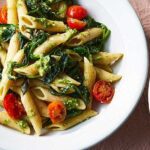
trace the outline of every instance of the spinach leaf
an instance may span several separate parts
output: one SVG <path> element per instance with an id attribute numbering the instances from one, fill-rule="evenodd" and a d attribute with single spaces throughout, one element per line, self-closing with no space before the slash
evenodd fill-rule
<path id="1" fill-rule="evenodd" d="M 65 54 L 64 53 L 62 57 L 61 55 L 61 59 L 58 61 L 55 60 L 51 58 L 51 62 L 50 63 L 51 69 L 50 70 L 45 76 L 42 80 L 46 83 L 47 83 L 47 84 L 52 82 L 60 73 L 64 72 L 65 69 L 68 63 L 68 61 L 69 57 Z"/>
<path id="2" fill-rule="evenodd" d="M 24 57 L 23 64 L 25 65 L 30 64 L 28 63 L 32 62 L 32 60 L 36 60 L 36 58 L 33 54 L 33 51 L 40 45 L 47 40 L 47 39 L 49 35 L 49 34 L 45 32 L 40 30 L 40 31 L 35 32 L 31 40 L 31 41 L 28 42 L 24 49 L 25 55 L 25 59 Z"/>
<path id="3" fill-rule="evenodd" d="M 21 90 L 23 94 L 24 95 L 27 91 L 29 87 L 29 79 L 26 78 L 21 86 Z"/>
<path id="4" fill-rule="evenodd" d="M 3 69 L 1 65 L 0 67 L 0 79 L 2 79 L 2 73 Z"/>
<path id="5" fill-rule="evenodd" d="M 20 49 L 22 49 L 25 45 L 28 41 L 29 43 L 29 40 L 23 35 L 19 32 L 19 37 L 20 45 Z"/>
<path id="6" fill-rule="evenodd" d="M 17 27 L 15 25 L 11 24 L 0 24 L 0 42 L 5 42 L 9 41 L 16 31 Z"/>
<path id="7" fill-rule="evenodd" d="M 53 11 L 52 10 L 50 6 L 55 3 L 61 2 L 63 0 L 26 0 L 26 4 L 29 12 L 29 16 L 30 15 L 40 18 L 44 18 L 56 20 L 59 20 L 59 18 L 58 18 L 56 13 Z"/>
<path id="8" fill-rule="evenodd" d="M 43 128 L 47 127 L 47 126 L 52 124 L 52 120 L 51 122 L 50 118 L 45 118 L 42 122 L 42 126 Z"/>
<path id="9" fill-rule="evenodd" d="M 67 118 L 74 117 L 81 114 L 83 111 L 84 110 L 71 109 L 73 110 L 68 110 L 67 113 Z"/>

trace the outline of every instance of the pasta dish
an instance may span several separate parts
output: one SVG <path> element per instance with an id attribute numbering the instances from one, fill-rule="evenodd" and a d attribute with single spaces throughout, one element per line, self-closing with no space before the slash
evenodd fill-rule
<path id="1" fill-rule="evenodd" d="M 115 92 L 115 88 L 113 84 L 121 79 L 121 75 L 114 74 L 112 68 L 115 63 L 123 57 L 123 54 L 119 53 L 110 53 L 104 50 L 106 41 L 109 37 L 111 32 L 106 25 L 98 22 L 88 14 L 88 10 L 82 6 L 76 3 L 72 0 L 7 0 L 5 5 L 0 10 L 0 96 L 0 104 L 1 108 L 0 115 L 0 124 L 4 125 L 11 128 L 26 134 L 31 134 L 33 129 L 37 135 L 42 135 L 43 131 L 62 130 L 70 128 L 98 114 L 92 106 L 92 102 L 96 100 L 100 104 L 107 104 L 111 102 Z"/>

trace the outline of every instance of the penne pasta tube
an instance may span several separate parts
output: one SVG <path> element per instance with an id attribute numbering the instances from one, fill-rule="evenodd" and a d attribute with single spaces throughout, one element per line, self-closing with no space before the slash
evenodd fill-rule
<path id="1" fill-rule="evenodd" d="M 50 126 L 46 127 L 51 130 L 65 130 L 74 126 L 92 117 L 97 115 L 97 112 L 96 112 L 92 110 L 86 110 L 81 114 L 79 115 L 68 119 L 63 122 L 55 124 L 48 125 Z"/>
<path id="2" fill-rule="evenodd" d="M 102 80 L 113 83 L 114 82 L 118 81 L 123 77 L 120 75 L 116 75 L 111 73 L 99 68 L 95 67 L 96 72 L 97 76 L 98 79 L 101 80 Z"/>
<path id="3" fill-rule="evenodd" d="M 8 63 L 15 55 L 19 49 L 20 47 L 20 43 L 18 39 L 18 33 L 17 33 L 15 34 L 14 34 L 10 41 L 10 42 L 7 55 L 6 60 L 4 66 L 4 68 L 2 74 L 2 79 L 0 83 L 0 100 L 3 100 L 6 94 L 9 89 L 9 88 L 12 84 L 12 81 L 9 80 L 7 75 Z"/>
<path id="4" fill-rule="evenodd" d="M 52 95 L 48 89 L 41 87 L 35 87 L 31 89 L 32 92 L 37 99 L 49 102 L 57 101 L 61 101 L 65 103 L 72 101 L 76 100 L 75 99 L 71 97 L 67 96 L 58 96 Z M 80 99 L 77 99 L 78 103 L 77 109 L 82 110 L 84 110 L 86 107 L 85 103 Z"/>
<path id="5" fill-rule="evenodd" d="M 49 32 L 65 32 L 67 28 L 67 26 L 61 21 L 55 21 L 49 20 L 45 18 L 37 18 L 27 15 L 23 15 L 23 17 L 22 15 L 20 19 L 22 23 L 22 25 L 23 25 L 29 28 L 35 29 L 39 29 Z"/>
<path id="6" fill-rule="evenodd" d="M 4 67 L 5 62 L 7 54 L 7 53 L 1 46 L 0 48 L 0 61 L 3 67 Z"/>
<path id="7" fill-rule="evenodd" d="M 96 72 L 94 67 L 92 63 L 90 63 L 88 59 L 85 57 L 84 58 L 84 77 L 85 81 L 84 79 L 84 85 L 88 87 L 88 88 L 90 92 L 92 88 L 94 83 L 95 83 L 96 76 Z"/>
<path id="8" fill-rule="evenodd" d="M 9 24 L 13 24 L 17 25 L 18 23 L 17 7 L 17 0 L 7 0 L 7 23 Z"/>
<path id="9" fill-rule="evenodd" d="M 112 73 L 113 71 L 110 65 L 96 65 L 97 68 L 100 68 L 108 72 Z"/>
<path id="10" fill-rule="evenodd" d="M 32 64 L 28 66 L 24 66 L 19 68 L 15 68 L 14 71 L 20 74 L 27 76 L 29 78 L 35 78 L 40 76 L 44 76 L 44 75 L 48 69 L 49 65 L 48 67 L 48 64 L 50 60 L 49 56 L 44 56 L 46 57 L 41 57 L 39 60 Z"/>
<path id="11" fill-rule="evenodd" d="M 25 0 L 18 0 L 17 5 L 17 9 L 19 21 L 19 28 L 22 34 L 29 39 L 30 39 L 31 36 L 30 33 L 29 29 L 28 29 L 24 26 L 22 21 L 21 18 L 23 15 L 27 15 L 28 13 L 27 7 L 25 3 Z"/>
<path id="12" fill-rule="evenodd" d="M 82 32 L 81 32 L 75 36 L 70 39 L 66 44 L 67 46 L 74 47 L 85 44 L 85 43 L 94 39 L 102 35 L 102 29 L 100 28 L 90 28 L 92 29 L 88 29 Z"/>
<path id="13" fill-rule="evenodd" d="M 64 87 L 68 84 L 71 84 L 79 86 L 81 83 L 77 81 L 65 74 L 60 75 L 62 76 L 56 78 L 52 83 L 52 84 L 57 86 L 58 87 Z"/>
<path id="14" fill-rule="evenodd" d="M 44 117 L 49 117 L 48 111 L 48 107 L 46 103 L 37 99 L 34 98 L 35 103 L 41 116 Z"/>
<path id="15" fill-rule="evenodd" d="M 48 38 L 45 42 L 35 49 L 33 54 L 38 57 L 42 55 L 44 55 L 48 53 L 54 48 L 62 44 L 63 44 L 71 38 L 76 32 L 75 30 L 70 29 L 68 30 L 67 31 L 67 32 L 60 34 L 53 35 Z"/>
<path id="16" fill-rule="evenodd" d="M 5 42 L 2 42 L 1 45 L 3 49 L 7 51 L 9 46 L 9 43 Z"/>
<path id="17" fill-rule="evenodd" d="M 16 130 L 26 134 L 30 134 L 31 130 L 30 132 L 30 128 L 27 122 L 23 120 L 15 120 L 9 117 L 10 116 L 6 113 L 8 112 L 2 111 L 0 113 L 0 124 L 4 125 Z"/>
<path id="18" fill-rule="evenodd" d="M 112 53 L 104 52 L 100 52 L 97 54 L 93 55 L 93 62 L 94 64 L 105 65 L 111 65 L 118 61 L 119 60 L 123 57 L 123 54 L 119 53 Z"/>
<path id="19" fill-rule="evenodd" d="M 23 94 L 19 88 L 12 88 L 12 90 L 19 94 L 21 98 L 21 100 L 27 114 L 27 116 L 31 123 L 37 135 L 40 135 L 41 134 L 42 124 L 42 120 L 39 113 L 34 101 L 30 93 L 30 91 L 27 91 L 23 96 Z"/>

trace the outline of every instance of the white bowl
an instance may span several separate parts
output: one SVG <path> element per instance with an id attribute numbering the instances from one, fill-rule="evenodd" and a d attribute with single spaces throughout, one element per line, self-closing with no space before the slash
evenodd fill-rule
<path id="1" fill-rule="evenodd" d="M 108 136 L 113 132 L 124 122 L 135 107 L 140 97 L 144 87 L 147 75 L 148 61 L 147 47 L 145 37 L 140 23 L 135 13 L 127 1 L 128 0 L 79 0 L 79 3 L 88 9 L 89 14 L 99 21 L 104 23 L 111 29 L 112 33 L 107 45 L 106 44 L 106 49 L 112 52 L 120 52 L 124 54 L 124 58 L 115 68 L 115 72 L 123 76 L 122 80 L 116 85 L 116 91 L 113 100 L 109 105 L 101 106 L 97 108 L 99 115 L 72 128 L 68 130 L 60 132 L 53 132 L 47 135 L 42 136 L 38 137 L 25 135 L 2 126 L 0 126 L 0 147 L 11 150 L 30 150 L 37 149 L 35 150 L 48 149 L 61 149 L 66 150 L 83 149 L 93 145 L 101 141 Z"/>

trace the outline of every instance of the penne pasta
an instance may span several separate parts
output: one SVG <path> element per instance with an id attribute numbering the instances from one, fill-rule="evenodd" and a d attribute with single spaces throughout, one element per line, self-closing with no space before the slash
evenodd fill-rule
<path id="1" fill-rule="evenodd" d="M 0 61 L 3 67 L 4 67 L 5 62 L 7 53 L 1 46 L 0 49 Z"/>
<path id="2" fill-rule="evenodd" d="M 13 24 L 17 25 L 18 23 L 17 7 L 17 0 L 7 0 L 7 23 L 9 24 Z"/>
<path id="3" fill-rule="evenodd" d="M 25 2 L 25 0 L 18 0 L 17 4 L 17 8 L 19 23 L 19 28 L 22 34 L 29 39 L 30 39 L 31 35 L 30 34 L 30 30 L 26 28 L 26 25 L 25 27 L 22 21 L 21 17 L 28 14 L 28 12 Z"/>
<path id="4" fill-rule="evenodd" d="M 48 109 L 48 107 L 46 103 L 37 99 L 34 98 L 35 103 L 41 116 L 44 117 L 45 117 L 49 118 Z"/>
<path id="5" fill-rule="evenodd" d="M 61 34 L 57 34 L 49 37 L 44 43 L 35 49 L 33 54 L 38 57 L 42 55 L 44 55 L 48 53 L 54 48 L 60 45 L 61 44 L 63 44 L 67 41 L 74 35 L 76 31 L 71 29 L 70 29 L 65 33 Z"/>
<path id="6" fill-rule="evenodd" d="M 27 122 L 23 120 L 15 120 L 9 117 L 10 116 L 6 113 L 8 112 L 2 111 L 0 113 L 0 124 L 2 124 L 16 130 L 26 134 L 30 134 L 31 130 L 30 132 L 30 128 Z"/>
<path id="7" fill-rule="evenodd" d="M 65 130 L 74 126 L 90 118 L 91 117 L 98 115 L 96 114 L 98 113 L 92 110 L 87 110 L 85 111 L 81 114 L 72 118 L 70 118 L 61 123 L 53 124 L 49 125 L 47 128 L 51 130 Z"/>
<path id="8" fill-rule="evenodd" d="M 39 29 L 50 32 L 65 32 L 67 28 L 65 24 L 61 21 L 55 21 L 49 20 L 45 18 L 37 18 L 27 15 L 23 15 L 23 17 L 22 15 L 20 19 L 22 23 L 22 25 L 23 25 L 29 28 L 35 29 Z"/>
<path id="9" fill-rule="evenodd" d="M 66 102 L 69 101 L 74 100 L 73 98 L 66 96 L 58 96 L 52 95 L 48 89 L 41 87 L 35 87 L 31 89 L 32 92 L 37 99 L 49 102 L 58 101 Z M 78 100 L 78 104 L 77 109 L 82 110 L 84 110 L 86 107 L 84 103 L 81 99 L 76 99 Z"/>
<path id="10" fill-rule="evenodd" d="M 96 65 L 97 68 L 100 68 L 108 72 L 112 73 L 113 71 L 111 67 L 112 66 L 106 65 Z"/>
<path id="11" fill-rule="evenodd" d="M 96 72 L 97 76 L 98 79 L 101 80 L 102 80 L 113 83 L 114 82 L 119 81 L 122 77 L 123 76 L 113 74 L 106 71 L 102 69 L 95 67 Z"/>
<path id="12" fill-rule="evenodd" d="M 44 76 L 44 75 L 48 69 L 48 64 L 50 60 L 49 56 L 44 56 L 46 57 L 41 57 L 40 60 L 39 60 L 32 64 L 28 66 L 24 66 L 19 68 L 15 68 L 14 71 L 20 74 L 27 76 L 29 78 L 34 78 L 42 76 Z"/>
<path id="13" fill-rule="evenodd" d="M 12 85 L 12 81 L 9 80 L 7 75 L 8 63 L 15 55 L 19 49 L 20 45 L 20 42 L 18 40 L 18 33 L 17 33 L 15 34 L 14 34 L 10 41 L 10 42 L 7 55 L 6 60 L 4 66 L 4 68 L 2 74 L 2 79 L 0 83 L 0 100 L 3 100 L 7 92 Z"/>
<path id="14" fill-rule="evenodd" d="M 100 28 L 90 28 L 92 29 L 88 29 L 82 32 L 81 32 L 69 40 L 66 45 L 72 47 L 74 47 L 85 44 L 85 43 L 94 39 L 102 35 L 102 29 Z"/>
<path id="15" fill-rule="evenodd" d="M 72 84 L 78 86 L 81 84 L 81 83 L 66 75 L 67 74 L 62 74 L 61 76 L 56 78 L 52 83 L 52 84 L 57 86 L 58 87 L 64 87 L 68 84 Z"/>
<path id="16" fill-rule="evenodd" d="M 42 124 L 42 120 L 37 108 L 33 99 L 30 93 L 30 91 L 27 91 L 23 96 L 23 94 L 19 88 L 12 88 L 12 90 L 16 92 L 20 95 L 22 103 L 24 107 L 27 114 L 27 116 L 31 123 L 37 135 L 40 135 L 41 134 Z"/>
<path id="17" fill-rule="evenodd" d="M 105 65 L 111 65 L 118 61 L 119 60 L 123 57 L 123 54 L 119 53 L 112 53 L 102 52 L 97 53 L 99 54 L 93 55 L 93 60 L 94 64 Z"/>
<path id="18" fill-rule="evenodd" d="M 92 88 L 94 83 L 95 83 L 96 76 L 96 72 L 94 67 L 92 63 L 90 63 L 88 59 L 84 57 L 84 85 L 88 87 L 88 88 L 90 92 Z"/>

